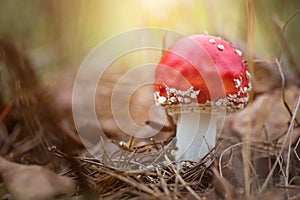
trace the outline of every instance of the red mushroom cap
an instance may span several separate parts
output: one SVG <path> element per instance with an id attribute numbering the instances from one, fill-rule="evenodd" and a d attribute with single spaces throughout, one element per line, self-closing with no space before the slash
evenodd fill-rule
<path id="1" fill-rule="evenodd" d="M 165 106 L 170 114 L 185 112 L 192 112 L 198 110 L 225 109 L 231 111 L 244 108 L 248 101 L 249 97 L 248 91 L 252 88 L 249 82 L 250 75 L 246 65 L 241 56 L 241 52 L 235 49 L 226 41 L 217 37 L 206 35 L 194 35 L 178 41 L 167 50 L 162 57 L 155 71 L 154 96 L 157 105 Z"/>

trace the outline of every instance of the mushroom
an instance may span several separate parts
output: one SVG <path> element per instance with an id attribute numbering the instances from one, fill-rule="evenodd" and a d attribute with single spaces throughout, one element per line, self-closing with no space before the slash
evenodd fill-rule
<path id="1" fill-rule="evenodd" d="M 249 100 L 249 92 L 251 88 L 250 80 L 250 75 L 247 69 L 246 62 L 244 62 L 240 51 L 232 47 L 231 44 L 221 38 L 208 35 L 193 35 L 179 40 L 164 52 L 160 61 L 155 70 L 154 93 L 154 98 L 156 105 L 165 106 L 168 115 L 173 116 L 176 122 L 176 135 L 178 151 L 175 156 L 176 161 L 187 160 L 194 161 L 198 161 L 205 155 L 215 146 L 217 135 L 217 126 L 218 118 L 222 116 L 226 116 L 226 112 L 231 112 L 244 108 Z"/>

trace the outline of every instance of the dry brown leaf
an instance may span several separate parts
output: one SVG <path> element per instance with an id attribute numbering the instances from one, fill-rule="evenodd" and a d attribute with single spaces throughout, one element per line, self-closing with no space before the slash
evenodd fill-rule
<path id="1" fill-rule="evenodd" d="M 281 89 L 277 89 L 270 93 L 266 93 L 259 96 L 254 100 L 252 104 L 248 105 L 245 109 L 237 113 L 232 113 L 227 119 L 223 131 L 224 132 L 237 134 L 239 137 L 243 137 L 247 132 L 247 131 L 251 131 L 253 140 L 258 141 L 266 141 L 266 133 L 270 142 L 274 139 L 278 137 L 287 131 L 288 125 L 291 119 L 291 117 L 289 113 L 285 107 L 282 100 L 282 93 Z M 298 90 L 295 86 L 291 86 L 285 90 L 285 94 L 286 100 L 290 108 L 293 109 L 294 104 L 298 95 Z M 293 137 L 294 139 L 298 137 L 300 132 L 299 128 L 294 130 Z M 300 119 L 300 113 L 298 113 L 298 119 Z M 251 125 L 249 128 L 249 120 Z"/>
<path id="2" fill-rule="evenodd" d="M 74 180 L 68 177 L 60 176 L 40 166 L 36 165 L 32 165 L 28 166 L 15 163 L 6 160 L 0 157 L 0 173 L 2 177 L 4 183 L 6 187 L 15 200 L 30 200 L 34 199 L 36 200 L 47 199 L 51 199 L 55 197 L 61 196 L 71 196 L 75 194 L 76 186 Z"/>
<path id="3" fill-rule="evenodd" d="M 281 86 L 281 79 L 280 74 L 275 62 L 258 60 L 254 60 L 254 70 L 252 78 L 252 83 L 253 89 L 255 93 L 264 93 L 272 90 L 275 88 L 280 88 Z"/>

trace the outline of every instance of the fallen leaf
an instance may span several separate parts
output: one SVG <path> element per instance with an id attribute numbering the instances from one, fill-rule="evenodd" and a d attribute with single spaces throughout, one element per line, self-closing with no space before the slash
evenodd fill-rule
<path id="1" fill-rule="evenodd" d="M 231 114 L 227 117 L 223 131 L 225 133 L 232 133 L 236 134 L 240 139 L 251 130 L 252 140 L 257 141 L 264 141 L 269 140 L 269 142 L 285 133 L 288 129 L 288 125 L 291 119 L 291 117 L 288 111 L 284 105 L 282 98 L 282 89 L 276 89 L 270 93 L 266 93 L 258 96 L 255 100 L 244 109 L 239 112 Z M 295 86 L 291 86 L 286 89 L 285 94 L 286 101 L 289 106 L 292 111 L 298 95 L 298 90 Z M 293 137 L 293 142 L 299 135 L 299 128 L 294 130 Z M 300 113 L 297 113 L 297 119 L 300 120 Z"/>
<path id="2" fill-rule="evenodd" d="M 75 194 L 76 186 L 74 180 L 68 177 L 58 175 L 40 166 L 36 165 L 23 165 L 8 161 L 1 157 L 0 158 L 0 174 L 7 189 L 14 199 L 19 200 L 30 200 L 34 199 L 37 200 L 48 199 L 52 199 L 56 197 L 67 196 L 71 196 Z"/>
<path id="3" fill-rule="evenodd" d="M 281 86 L 281 77 L 278 69 L 275 62 L 269 61 L 255 60 L 254 65 L 254 71 L 252 75 L 252 83 L 253 89 L 255 93 L 264 93 L 272 90 L 275 88 L 280 88 Z"/>

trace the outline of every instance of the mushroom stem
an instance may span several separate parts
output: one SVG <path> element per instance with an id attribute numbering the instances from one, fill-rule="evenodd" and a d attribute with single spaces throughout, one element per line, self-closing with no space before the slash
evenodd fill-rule
<path id="1" fill-rule="evenodd" d="M 178 117 L 176 133 L 178 151 L 176 153 L 176 161 L 188 160 L 193 161 L 198 161 L 208 153 L 215 145 L 217 133 L 216 123 L 217 121 L 217 117 L 215 114 L 199 112 L 195 112 L 191 113 L 181 113 Z"/>

